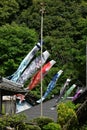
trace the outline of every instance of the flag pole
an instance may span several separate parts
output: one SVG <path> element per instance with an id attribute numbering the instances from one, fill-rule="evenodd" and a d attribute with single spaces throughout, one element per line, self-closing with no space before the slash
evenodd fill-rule
<path id="1" fill-rule="evenodd" d="M 43 46 L 43 16 L 45 8 L 44 10 L 44 5 L 45 4 L 41 3 L 41 11 L 40 9 L 41 15 L 41 116 L 43 116 L 43 101 L 42 103 L 43 90 L 42 77 L 43 79 L 42 74 L 42 58 L 43 48 L 42 44 Z"/>

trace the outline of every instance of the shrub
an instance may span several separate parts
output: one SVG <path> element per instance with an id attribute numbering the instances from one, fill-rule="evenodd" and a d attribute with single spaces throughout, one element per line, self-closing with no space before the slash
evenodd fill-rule
<path id="1" fill-rule="evenodd" d="M 74 110 L 77 110 L 79 108 L 80 104 L 81 103 L 75 104 L 71 101 L 66 101 L 65 103 L 67 107 L 68 105 L 68 108 L 70 108 Z"/>
<path id="2" fill-rule="evenodd" d="M 42 129 L 38 126 L 33 125 L 23 124 L 21 123 L 18 127 L 18 129 L 16 130 L 40 130 Z"/>
<path id="3" fill-rule="evenodd" d="M 21 114 L 20 115 L 16 115 L 10 116 L 11 115 L 5 116 L 5 115 L 2 117 L 0 117 L 0 130 L 5 130 L 6 127 L 16 128 L 14 129 L 18 130 L 41 130 L 41 128 L 40 127 L 35 125 L 31 125 L 27 123 L 25 123 L 25 119 L 26 119 L 25 115 Z"/>
<path id="4" fill-rule="evenodd" d="M 43 130 L 62 130 L 60 125 L 56 123 L 50 123 L 46 125 L 43 127 Z"/>
<path id="5" fill-rule="evenodd" d="M 22 125 L 25 120 L 25 116 L 21 114 L 19 115 L 15 115 L 11 116 L 9 115 L 5 115 L 1 117 L 0 118 L 0 130 L 2 130 L 6 128 L 8 126 L 14 127 L 15 128 L 19 126 L 21 123 Z"/>
<path id="6" fill-rule="evenodd" d="M 9 124 L 7 120 L 6 122 L 7 118 L 6 116 L 2 116 L 4 117 L 0 117 L 0 130 L 6 129 L 4 128 L 7 126 L 9 126 Z"/>
<path id="7" fill-rule="evenodd" d="M 57 122 L 61 125 L 61 127 L 67 126 L 67 128 L 71 129 L 78 124 L 77 116 L 74 110 L 71 108 L 72 106 L 71 107 L 67 106 L 67 103 L 60 103 L 57 108 L 58 114 L 58 118 Z"/>
<path id="8" fill-rule="evenodd" d="M 55 122 L 53 120 L 53 119 L 46 117 L 39 117 L 32 120 L 32 122 L 36 123 L 42 130 L 43 128 L 43 126 L 48 124 L 49 123 Z"/>

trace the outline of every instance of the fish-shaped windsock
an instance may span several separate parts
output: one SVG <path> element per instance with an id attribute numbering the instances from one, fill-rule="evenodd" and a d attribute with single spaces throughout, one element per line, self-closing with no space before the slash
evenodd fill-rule
<path id="1" fill-rule="evenodd" d="M 15 81 L 13 82 L 17 82 L 17 81 L 22 73 L 25 69 L 29 63 L 36 53 L 41 47 L 41 43 L 37 43 L 34 47 L 27 55 L 22 61 L 19 66 L 17 70 L 12 76 L 10 80 Z M 9 78 L 9 77 L 8 76 L 8 78 Z"/>
<path id="2" fill-rule="evenodd" d="M 16 94 L 16 98 L 20 100 L 19 102 L 21 105 L 21 102 L 25 100 L 25 95 L 21 94 Z"/>
<path id="3" fill-rule="evenodd" d="M 66 88 L 69 84 L 71 80 L 71 79 L 68 78 L 68 80 L 67 78 L 64 84 L 64 85 L 60 91 L 60 95 L 58 97 L 56 102 L 58 103 L 61 99 L 65 92 Z"/>
<path id="4" fill-rule="evenodd" d="M 83 89 L 79 89 L 81 90 L 78 90 L 74 96 L 73 95 L 72 101 L 74 101 L 78 98 L 81 93 L 82 93 Z"/>
<path id="5" fill-rule="evenodd" d="M 63 97 L 62 101 L 66 99 L 72 92 L 76 87 L 76 84 L 73 84 L 66 92 Z"/>
<path id="6" fill-rule="evenodd" d="M 53 89 L 55 87 L 56 83 L 63 71 L 61 70 L 59 70 L 53 77 L 49 84 L 48 85 L 47 89 L 45 93 L 41 99 L 36 102 L 39 103 L 40 103 L 40 102 L 45 100 L 48 95 Z"/>
<path id="7" fill-rule="evenodd" d="M 49 54 L 49 52 L 46 50 L 45 52 L 42 53 L 42 57 L 41 57 L 41 55 L 35 58 L 31 63 L 25 70 L 23 73 L 20 77 L 17 82 L 21 84 L 24 84 L 37 70 L 40 69 L 41 65 L 43 65 L 46 61 L 47 60 L 50 54 Z M 41 59 L 42 58 L 42 59 Z"/>
<path id="8" fill-rule="evenodd" d="M 42 79 L 44 77 L 51 68 L 56 62 L 57 61 L 52 60 L 47 63 L 42 67 L 42 71 L 40 70 L 35 74 L 31 80 L 31 81 L 27 88 L 25 88 L 31 90 L 40 82 L 41 78 L 41 71 L 42 73 Z"/>

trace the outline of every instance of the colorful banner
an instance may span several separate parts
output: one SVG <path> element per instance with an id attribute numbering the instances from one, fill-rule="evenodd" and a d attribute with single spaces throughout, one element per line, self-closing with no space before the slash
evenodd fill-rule
<path id="1" fill-rule="evenodd" d="M 20 100 L 19 103 L 20 105 L 21 103 L 21 102 L 25 100 L 25 95 L 21 94 L 16 94 L 16 98 Z"/>
<path id="2" fill-rule="evenodd" d="M 72 92 L 76 87 L 76 85 L 74 83 L 66 92 L 63 97 L 62 101 L 66 99 Z"/>
<path id="3" fill-rule="evenodd" d="M 65 83 L 64 82 L 64 86 L 63 86 L 60 91 L 60 95 L 59 95 L 57 100 L 56 103 L 58 103 L 61 99 L 65 92 L 66 88 L 69 84 L 71 80 L 72 79 L 67 79 Z"/>
<path id="4" fill-rule="evenodd" d="M 19 78 L 21 74 L 25 69 L 31 60 L 34 56 L 37 51 L 41 48 L 41 44 L 39 43 L 38 42 L 35 46 L 27 55 L 23 60 L 19 66 L 16 72 L 13 74 L 11 79 L 9 79 L 15 82 L 17 82 L 17 81 Z"/>
<path id="5" fill-rule="evenodd" d="M 20 77 L 18 81 L 16 82 L 23 84 L 35 73 L 39 68 L 40 70 L 41 65 L 43 65 L 45 63 L 49 56 L 50 55 L 48 51 L 46 51 L 42 53 L 42 58 L 41 60 L 41 55 L 31 62 L 32 63 L 28 66 Z"/>
<path id="6" fill-rule="evenodd" d="M 16 113 L 19 113 L 29 109 L 32 107 L 28 102 L 24 101 L 20 103 L 18 102 L 16 102 Z"/>
<path id="7" fill-rule="evenodd" d="M 76 94 L 73 96 L 72 101 L 74 101 L 78 98 L 81 93 L 82 93 L 83 89 L 79 89 L 81 90 L 78 90 Z"/>
<path id="8" fill-rule="evenodd" d="M 29 85 L 26 89 L 32 90 L 40 81 L 41 79 L 41 71 L 42 73 L 42 79 L 44 77 L 51 68 L 56 62 L 53 60 L 50 61 L 42 67 L 42 69 L 37 72 L 33 77 L 31 80 L 31 81 Z"/>
<path id="9" fill-rule="evenodd" d="M 47 89 L 45 93 L 41 99 L 37 101 L 37 103 L 41 103 L 40 102 L 45 100 L 48 95 L 53 89 L 55 87 L 56 83 L 63 71 L 61 69 L 58 73 L 57 71 L 57 74 L 54 75 L 52 79 L 48 85 Z"/>

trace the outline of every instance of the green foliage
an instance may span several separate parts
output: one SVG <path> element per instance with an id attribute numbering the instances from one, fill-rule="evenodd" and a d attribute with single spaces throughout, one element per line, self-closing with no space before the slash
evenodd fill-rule
<path id="1" fill-rule="evenodd" d="M 6 117 L 2 118 L 1 116 L 0 118 L 0 129 L 3 130 L 7 124 L 8 126 L 9 124 L 9 122 L 8 124 L 6 120 L 8 119 Z"/>
<path id="2" fill-rule="evenodd" d="M 6 23 L 10 23 L 14 20 L 15 20 L 16 15 L 19 9 L 19 6 L 17 2 L 15 1 L 17 0 L 7 0 L 9 1 L 4 0 L 0 0 L 0 25 L 2 25 Z"/>
<path id="3" fill-rule="evenodd" d="M 50 123 L 46 125 L 43 127 L 43 130 L 62 130 L 60 125 L 56 123 Z"/>
<path id="4" fill-rule="evenodd" d="M 0 129 L 2 130 L 7 126 L 16 127 L 16 126 L 24 121 L 25 121 L 25 116 L 21 114 L 19 115 L 12 115 L 14 116 L 7 115 L 9 116 L 3 115 L 5 116 L 0 117 Z"/>
<path id="5" fill-rule="evenodd" d="M 14 23 L 11 25 L 7 24 L 1 27 L 0 28 L 0 50 L 1 48 L 0 55 L 0 75 L 7 76 L 13 73 L 14 73 L 14 72 L 17 68 L 22 60 L 34 46 L 37 40 L 37 35 L 35 31 L 36 30 L 30 29 L 29 29 L 24 25 L 20 25 L 20 26 Z"/>
<path id="6" fill-rule="evenodd" d="M 23 0 L 17 0 L 18 4 L 19 4 L 20 10 L 21 11 L 25 9 L 31 5 L 32 5 L 32 0 L 25 0 L 27 1 Z"/>
<path id="7" fill-rule="evenodd" d="M 21 124 L 17 126 L 18 130 L 40 130 L 42 129 L 38 126 L 32 125 L 21 123 Z"/>
<path id="8" fill-rule="evenodd" d="M 43 126 L 48 125 L 46 124 L 54 122 L 53 119 L 46 117 L 40 117 L 33 119 L 32 122 L 38 125 L 41 129 L 42 130 L 43 130 Z"/>
<path id="9" fill-rule="evenodd" d="M 44 39 L 46 42 L 47 43 L 46 46 L 51 54 L 51 58 L 55 59 L 56 61 L 57 62 L 55 66 L 58 68 L 62 68 L 64 71 L 64 75 L 65 79 L 67 76 L 72 76 L 72 80 L 74 80 L 74 81 L 78 79 L 82 81 L 83 84 L 85 84 L 85 65 L 85 54 L 86 40 L 82 37 L 86 34 L 87 30 L 87 25 L 86 27 L 87 20 L 86 16 L 87 16 L 86 10 L 87 2 L 83 0 L 84 1 L 72 1 L 66 0 L 68 1 L 55 0 L 55 2 L 51 0 L 44 0 L 46 12 L 46 14 L 44 14 Z M 38 0 L 36 1 L 34 0 L 33 3 L 34 1 L 33 5 L 26 10 L 22 12 L 20 16 L 19 15 L 20 22 L 25 22 L 27 25 L 28 26 L 32 28 L 34 27 L 40 36 L 40 21 L 41 23 L 39 11 L 41 7 L 40 8 L 40 4 L 41 0 L 39 2 Z M 84 69 L 81 69 L 81 71 L 83 72 L 78 71 L 80 70 L 79 68 L 84 68 Z M 83 45 L 83 47 L 79 47 L 81 46 L 79 45 Z M 81 74 L 84 73 L 84 76 Z"/>
<path id="10" fill-rule="evenodd" d="M 79 107 L 79 104 L 75 105 L 72 101 L 66 101 L 65 104 L 68 108 L 75 110 Z"/>
<path id="11" fill-rule="evenodd" d="M 57 121 L 61 126 L 62 127 L 67 126 L 67 128 L 72 129 L 73 129 L 73 127 L 77 126 L 78 122 L 78 120 L 76 114 L 74 110 L 74 108 L 73 104 L 69 103 L 68 102 L 68 106 L 67 103 L 60 103 L 57 107 L 58 116 L 58 120 Z"/>
<path id="12" fill-rule="evenodd" d="M 0 130 L 3 130 L 8 126 L 12 127 L 10 128 L 15 128 L 17 130 L 41 130 L 39 126 L 33 125 L 28 124 L 30 123 L 25 123 L 26 119 L 26 116 L 21 114 L 19 115 L 15 115 L 9 116 L 11 115 L 0 117 Z"/>

